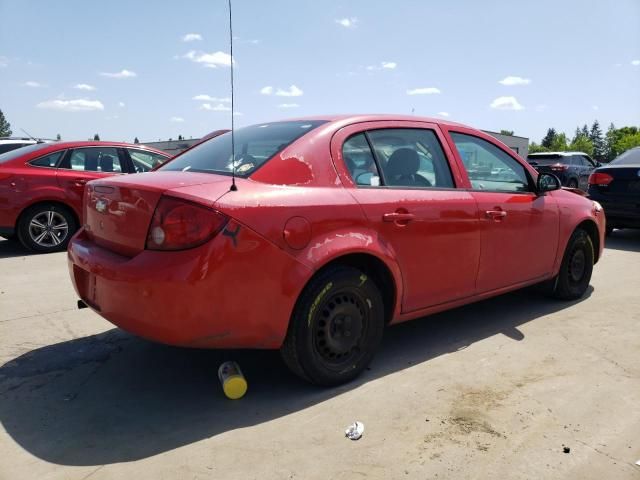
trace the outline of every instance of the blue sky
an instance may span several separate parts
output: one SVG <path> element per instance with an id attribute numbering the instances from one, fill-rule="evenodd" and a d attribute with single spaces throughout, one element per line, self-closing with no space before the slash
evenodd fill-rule
<path id="1" fill-rule="evenodd" d="M 406 0 L 384 1 L 258 1 L 234 0 L 234 43 L 237 125 L 326 113 L 397 113 L 446 118 L 489 130 L 509 129 L 538 142 L 550 125 L 572 136 L 575 126 L 598 119 L 603 126 L 640 125 L 640 0 L 592 1 L 430 1 Z M 36 136 L 53 137 L 59 132 L 64 139 L 86 139 L 98 132 L 102 139 L 152 141 L 182 135 L 195 138 L 215 129 L 229 127 L 229 54 L 226 0 L 172 2 L 0 0 L 0 107 L 18 135 L 21 127 Z"/>

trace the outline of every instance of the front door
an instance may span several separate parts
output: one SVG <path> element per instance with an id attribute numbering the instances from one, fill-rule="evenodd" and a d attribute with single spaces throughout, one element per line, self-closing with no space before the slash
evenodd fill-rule
<path id="1" fill-rule="evenodd" d="M 350 190 L 363 209 L 373 228 L 392 251 L 400 266 L 403 280 L 402 313 L 410 312 L 473 295 L 480 252 L 477 205 L 472 193 L 455 189 L 458 172 L 453 173 L 442 145 L 441 134 L 434 125 L 415 122 L 397 122 L 394 128 L 388 128 L 388 123 L 351 126 L 338 133 L 332 143 L 332 151 L 337 162 L 342 161 L 348 172 L 348 180 L 356 187 Z"/>
<path id="2" fill-rule="evenodd" d="M 545 277 L 552 272 L 558 244 L 559 226 L 558 205 L 551 195 L 538 196 L 534 191 L 533 179 L 522 164 L 496 145 L 478 137 L 460 132 L 450 132 L 451 138 L 459 156 L 460 162 L 467 170 L 472 189 L 471 193 L 477 202 L 481 221 L 481 254 L 477 282 L 478 294 Z"/>

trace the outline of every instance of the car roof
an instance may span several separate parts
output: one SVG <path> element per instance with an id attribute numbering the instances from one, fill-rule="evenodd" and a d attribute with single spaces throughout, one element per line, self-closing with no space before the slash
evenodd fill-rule
<path id="1" fill-rule="evenodd" d="M 288 118 L 281 121 L 318 121 L 322 120 L 333 123 L 343 122 L 347 124 L 354 123 L 380 121 L 412 121 L 434 123 L 445 125 L 456 126 L 468 128 L 473 128 L 468 126 L 455 122 L 438 118 L 414 116 L 415 115 L 382 114 L 331 114 L 327 115 L 320 115 L 292 118 Z"/>
<path id="2" fill-rule="evenodd" d="M 129 148 L 134 148 L 151 151 L 155 153 L 159 153 L 171 157 L 171 155 L 166 152 L 141 144 L 132 144 L 123 142 L 101 141 L 59 141 L 52 144 L 52 147 L 59 148 L 73 148 L 86 147 L 105 146 Z"/>
<path id="3" fill-rule="evenodd" d="M 554 155 L 561 156 L 580 155 L 589 156 L 589 155 L 583 152 L 575 151 L 559 151 L 557 152 L 541 152 L 531 153 L 527 155 L 530 156 L 545 156 Z"/>

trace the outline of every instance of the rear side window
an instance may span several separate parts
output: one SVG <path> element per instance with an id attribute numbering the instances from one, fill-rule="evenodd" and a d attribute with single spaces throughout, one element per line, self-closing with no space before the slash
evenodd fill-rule
<path id="1" fill-rule="evenodd" d="M 373 130 L 350 138 L 343 146 L 343 159 L 356 185 L 428 188 L 453 188 L 454 184 L 448 162 L 434 131 L 425 129 L 398 129 Z"/>
<path id="2" fill-rule="evenodd" d="M 23 155 L 29 154 L 45 148 L 50 147 L 50 144 L 44 143 L 34 144 L 17 149 L 1 154 L 0 155 L 0 164 L 6 162 L 13 160 Z"/>
<path id="3" fill-rule="evenodd" d="M 71 154 L 63 162 L 59 167 L 62 168 L 80 171 L 89 171 L 109 173 L 122 173 L 123 169 L 119 158 L 117 149 L 113 147 L 91 147 L 72 150 Z"/>
<path id="4" fill-rule="evenodd" d="M 313 121 L 300 121 L 265 123 L 242 128 L 235 131 L 235 159 L 232 158 L 231 132 L 213 138 L 176 157 L 161 167 L 157 170 L 203 172 L 230 175 L 235 165 L 235 174 L 240 177 L 248 177 L 258 168 L 290 144 L 320 125 L 327 122 L 315 120 Z"/>
<path id="5" fill-rule="evenodd" d="M 473 189 L 480 190 L 514 192 L 529 192 L 529 181 L 524 167 L 508 154 L 488 141 L 469 135 L 451 132 L 451 135 L 466 170 Z"/>
<path id="6" fill-rule="evenodd" d="M 134 168 L 137 173 L 146 172 L 150 170 L 158 165 L 167 161 L 169 158 L 155 153 L 141 150 L 127 149 L 132 161 Z"/>
<path id="7" fill-rule="evenodd" d="M 55 152 L 45 156 L 41 157 L 30 162 L 29 163 L 34 166 L 45 167 L 56 167 L 60 159 L 63 155 L 65 151 L 61 151 Z"/>
<path id="8" fill-rule="evenodd" d="M 0 154 L 2 154 L 25 146 L 30 144 L 22 143 L 9 143 L 7 144 L 0 144 Z"/>

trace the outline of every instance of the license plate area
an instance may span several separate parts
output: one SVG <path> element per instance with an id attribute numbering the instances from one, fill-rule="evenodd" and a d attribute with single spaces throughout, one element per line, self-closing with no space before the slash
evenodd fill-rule
<path id="1" fill-rule="evenodd" d="M 76 265 L 73 266 L 74 277 L 80 298 L 88 305 L 94 309 L 99 311 L 100 309 L 96 300 L 96 276 L 90 272 L 83 269 Z"/>

